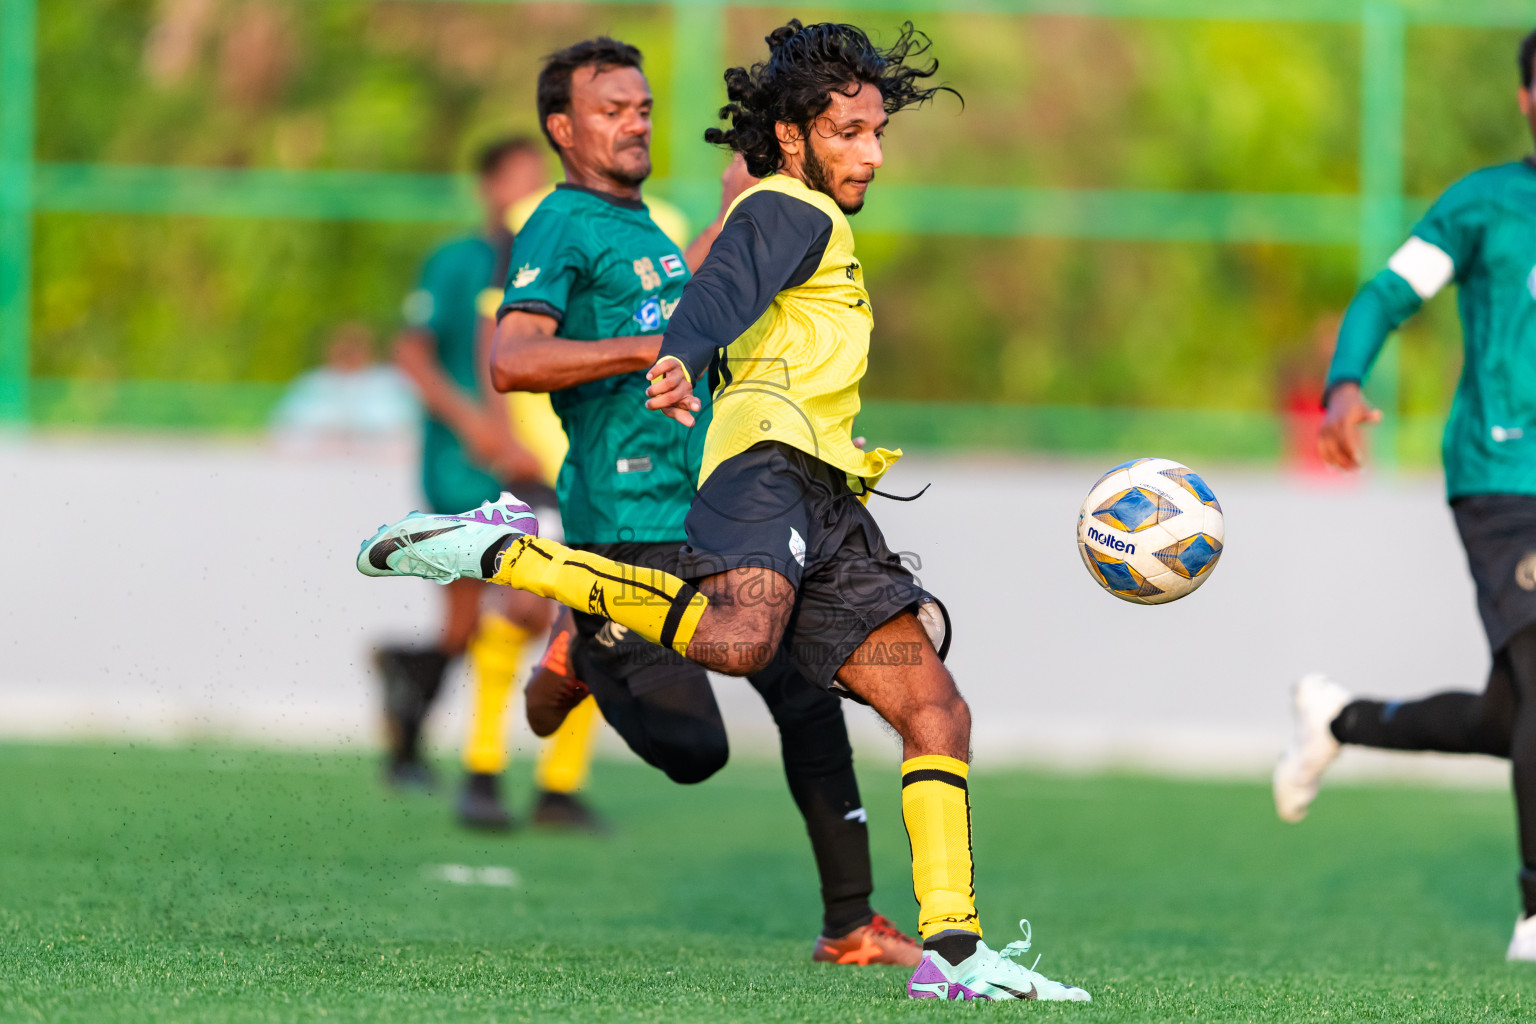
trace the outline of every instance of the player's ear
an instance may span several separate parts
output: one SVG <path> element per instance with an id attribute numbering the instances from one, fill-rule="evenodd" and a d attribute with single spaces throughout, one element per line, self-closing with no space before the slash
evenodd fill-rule
<path id="1" fill-rule="evenodd" d="M 799 127 L 791 123 L 779 121 L 775 124 L 776 134 L 782 151 L 788 156 L 796 156 L 800 155 L 803 142 L 803 135 Z"/>
<path id="2" fill-rule="evenodd" d="M 1533 86 L 1533 89 L 1521 88 L 1518 93 L 1518 102 L 1519 108 L 1523 116 L 1530 118 L 1533 107 L 1533 100 L 1532 93 L 1536 86 Z"/>
<path id="3" fill-rule="evenodd" d="M 573 123 L 568 113 L 551 113 L 546 120 L 546 128 L 556 144 L 562 150 L 569 150 L 573 144 Z"/>

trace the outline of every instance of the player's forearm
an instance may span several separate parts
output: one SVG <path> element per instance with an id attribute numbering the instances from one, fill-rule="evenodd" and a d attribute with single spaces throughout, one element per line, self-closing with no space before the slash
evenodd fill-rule
<path id="1" fill-rule="evenodd" d="M 1411 287 L 1393 271 L 1384 271 L 1362 287 L 1350 304 L 1343 319 L 1325 387 L 1325 396 L 1342 382 L 1363 382 L 1391 333 L 1419 308 L 1420 300 Z"/>
<path id="2" fill-rule="evenodd" d="M 431 417 L 446 425 L 457 434 L 462 435 L 480 414 L 481 410 L 478 402 L 449 378 L 438 363 L 430 342 L 416 335 L 406 335 L 397 342 L 395 353 L 395 364 L 413 383 L 424 408 Z"/>
<path id="3" fill-rule="evenodd" d="M 550 392 L 622 374 L 646 370 L 655 361 L 661 340 L 659 334 L 613 338 L 590 342 L 576 341 L 540 334 L 505 334 L 498 331 L 491 364 L 491 382 L 498 391 Z"/>

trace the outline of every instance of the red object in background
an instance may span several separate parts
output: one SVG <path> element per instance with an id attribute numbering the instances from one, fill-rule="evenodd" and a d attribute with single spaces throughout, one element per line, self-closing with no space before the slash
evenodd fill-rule
<path id="1" fill-rule="evenodd" d="M 1341 320 L 1337 313 L 1320 315 L 1312 324 L 1306 343 L 1279 367 L 1277 399 L 1283 427 L 1282 465 L 1291 472 L 1304 476 L 1338 478 L 1318 455 L 1318 441 L 1325 414 L 1322 407 L 1323 387 Z"/>
<path id="2" fill-rule="evenodd" d="M 1311 384 L 1295 383 L 1282 396 L 1282 413 L 1284 433 L 1282 462 L 1287 469 L 1307 475 L 1322 475 L 1329 469 L 1318 454 L 1318 439 L 1324 416 L 1321 387 Z"/>

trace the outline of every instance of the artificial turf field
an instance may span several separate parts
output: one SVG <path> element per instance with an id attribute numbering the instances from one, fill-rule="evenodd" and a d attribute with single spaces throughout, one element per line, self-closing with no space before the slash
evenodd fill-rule
<path id="1" fill-rule="evenodd" d="M 617 826 L 609 839 L 529 832 L 490 838 L 457 831 L 444 798 L 386 796 L 376 784 L 373 761 L 358 755 L 132 746 L 56 746 L 0 744 L 0 1021 L 86 1021 L 869 1021 L 1019 1016 L 1100 1021 L 1464 1021 L 1536 1019 L 1536 965 L 1506 965 L 1501 958 L 1515 912 L 1512 813 L 1507 794 L 1393 787 L 1329 789 L 1302 827 L 1275 822 L 1264 785 L 980 772 L 972 778 L 980 913 L 995 946 L 1016 938 L 1014 918 L 1031 917 L 1043 973 L 1087 986 L 1093 1004 L 937 1004 L 906 1001 L 903 969 L 812 965 L 808 951 L 819 920 L 812 861 L 796 813 L 772 764 L 735 763 L 703 786 L 684 789 L 633 763 L 598 764 L 590 794 Z M 915 919 L 894 768 L 863 774 L 876 866 L 876 905 L 910 929 Z"/>

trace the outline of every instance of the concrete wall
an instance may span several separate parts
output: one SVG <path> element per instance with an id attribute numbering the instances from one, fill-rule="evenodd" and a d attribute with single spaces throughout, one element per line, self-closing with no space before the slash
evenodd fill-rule
<path id="1" fill-rule="evenodd" d="M 919 556 L 923 581 L 951 608 L 957 635 L 950 663 L 974 708 L 977 761 L 1250 773 L 1264 770 L 1287 733 L 1286 687 L 1302 672 L 1320 667 L 1362 692 L 1399 696 L 1452 687 L 1480 688 L 1488 662 L 1461 553 L 1436 477 L 1315 482 L 1247 469 L 1199 465 L 1227 512 L 1228 548 L 1212 580 L 1191 598 L 1162 608 L 1125 605 L 1097 589 L 1078 559 L 1073 538 L 1078 503 L 1105 465 L 913 456 L 888 476 L 882 488 L 907 493 L 931 481 L 928 496 L 909 504 L 872 499 L 893 547 Z M 411 452 L 402 446 L 300 453 L 252 443 L 41 438 L 0 440 L 0 485 L 7 529 L 0 606 L 0 735 L 228 736 L 263 742 L 321 744 L 374 742 L 376 696 L 365 655 L 375 640 L 430 633 L 438 596 L 431 583 L 363 578 L 351 566 L 360 539 L 417 504 Z M 1352 770 L 1496 781 L 1505 771 L 1495 762 L 1379 755 L 1355 757 Z M 738 750 L 771 750 L 772 726 L 749 687 L 722 679 L 717 685 Z M 863 756 L 896 758 L 895 741 L 867 710 L 848 705 Z M 439 743 L 452 747 L 461 727 L 462 686 L 456 686 L 434 729 Z"/>

